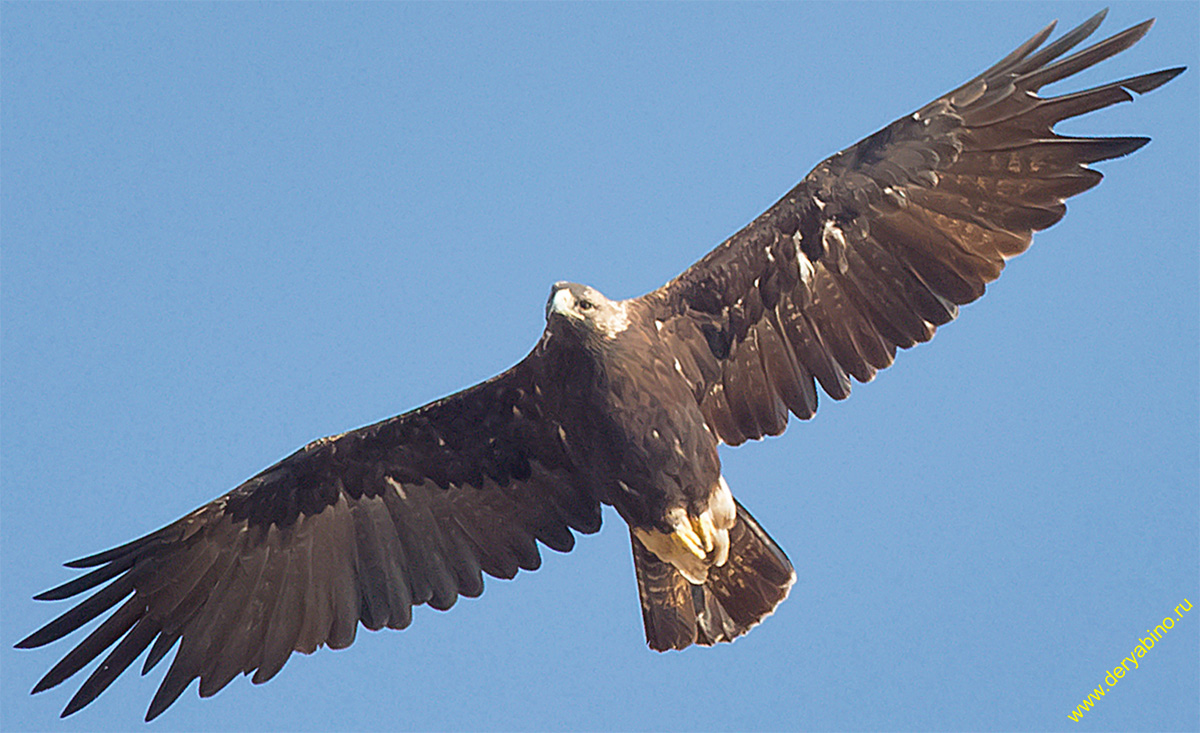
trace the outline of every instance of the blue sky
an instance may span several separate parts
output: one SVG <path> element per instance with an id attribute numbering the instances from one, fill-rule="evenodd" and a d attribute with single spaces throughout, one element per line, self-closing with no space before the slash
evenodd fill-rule
<path id="1" fill-rule="evenodd" d="M 72 576 L 59 564 L 146 533 L 205 503 L 309 440 L 388 417 L 491 376 L 521 358 L 539 337 L 549 284 L 569 278 L 624 298 L 656 288 L 767 207 L 819 161 L 976 74 L 1055 17 L 1070 28 L 1100 8 L 1099 4 L 3 4 L 2 19 L 2 265 L 0 724 L 5 730 L 125 730 L 137 727 L 166 665 L 144 680 L 129 672 L 82 714 L 57 722 L 75 682 L 31 698 L 26 692 L 68 646 L 17 652 L 11 645 L 63 609 L 29 597 Z M 569 556 L 544 551 L 544 566 L 443 613 L 421 608 L 406 632 L 361 633 L 351 649 L 296 657 L 265 687 L 239 679 L 209 701 L 192 688 L 152 726 L 161 730 L 495 729 L 797 729 L 1194 730 L 1200 727 L 1200 609 L 1185 618 L 1077 724 L 1066 716 L 1184 597 L 1200 603 L 1198 242 L 1198 14 L 1195 3 L 1115 4 L 1102 36 L 1156 15 L 1160 22 L 1139 46 L 1059 88 L 1073 89 L 1185 63 L 1190 72 L 1144 99 L 1064 125 L 1077 134 L 1149 134 L 1155 141 L 1132 157 L 1103 164 L 1106 182 L 1070 202 L 1068 215 L 932 342 L 900 355 L 895 366 L 781 437 L 721 453 L 731 487 L 789 553 L 800 578 L 778 613 L 735 645 L 660 655 L 645 649 L 626 531 L 614 513 Z"/>

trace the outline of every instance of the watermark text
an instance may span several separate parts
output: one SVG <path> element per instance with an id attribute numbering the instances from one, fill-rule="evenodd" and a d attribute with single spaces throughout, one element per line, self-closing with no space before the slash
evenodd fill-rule
<path id="1" fill-rule="evenodd" d="M 1192 610 L 1192 604 L 1186 599 L 1174 608 L 1175 617 L 1168 616 L 1152 629 L 1147 629 L 1145 638 L 1138 637 L 1139 643 L 1129 655 L 1122 659 L 1120 664 L 1108 670 L 1103 683 L 1098 686 L 1072 711 L 1067 714 L 1071 720 L 1078 722 L 1086 712 L 1092 709 L 1107 692 L 1113 688 L 1120 679 L 1130 672 L 1139 668 L 1143 657 L 1175 626 L 1176 620 L 1181 620 L 1184 613 Z"/>

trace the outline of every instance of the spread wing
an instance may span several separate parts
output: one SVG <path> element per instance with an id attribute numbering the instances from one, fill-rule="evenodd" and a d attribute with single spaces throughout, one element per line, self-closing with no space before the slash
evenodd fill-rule
<path id="1" fill-rule="evenodd" d="M 1183 71 L 1182 67 L 1137 76 L 1086 90 L 1042 99 L 1036 94 L 1043 86 L 1068 77 L 1130 47 L 1150 29 L 1150 20 L 1065 58 L 1060 57 L 1092 33 L 1105 16 L 1103 12 L 1039 51 L 1054 23 L 973 80 L 821 163 L 780 201 L 670 283 L 642 298 L 659 320 L 660 332 L 673 345 L 681 370 L 692 383 L 709 425 L 728 445 L 784 431 L 790 411 L 802 419 L 812 417 L 818 404 L 814 379 L 835 400 L 849 396 L 851 376 L 864 383 L 893 362 L 895 351 L 931 339 L 937 327 L 955 318 L 958 306 L 975 300 L 1000 274 L 1006 260 L 1028 248 L 1033 232 L 1054 225 L 1065 213 L 1064 200 L 1097 184 L 1102 176 L 1086 164 L 1126 155 L 1149 141 L 1141 137 L 1083 138 L 1061 136 L 1051 130 L 1057 122 L 1123 101 L 1162 85 Z"/>
<path id="2" fill-rule="evenodd" d="M 152 643 L 143 673 L 154 666 L 179 642 L 178 651 L 148 710 L 147 721 L 161 713 L 198 676 L 201 696 L 213 695 L 239 673 L 253 673 L 256 684 L 274 676 L 294 651 L 310 653 L 324 644 L 337 649 L 353 643 L 358 622 L 370 629 L 407 627 L 414 604 L 447 610 L 460 595 L 474 597 L 484 590 L 481 572 L 504 579 L 541 564 L 536 540 L 558 551 L 570 551 L 575 539 L 569 528 L 590 534 L 600 527 L 600 509 L 586 477 L 577 474 L 559 431 L 541 408 L 536 356 L 531 356 L 507 372 L 487 382 L 398 417 L 312 443 L 219 498 L 158 531 L 124 545 L 68 564 L 93 570 L 37 597 L 53 601 L 92 591 L 87 598 L 17 645 L 28 648 L 52 642 L 122 604 L 39 681 L 34 693 L 59 684 L 116 644 L 67 705 L 64 716 L 90 703 Z"/>

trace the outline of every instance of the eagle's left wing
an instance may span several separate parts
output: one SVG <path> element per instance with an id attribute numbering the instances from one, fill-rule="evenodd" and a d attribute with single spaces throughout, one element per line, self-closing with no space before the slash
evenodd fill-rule
<path id="1" fill-rule="evenodd" d="M 352 644 L 358 623 L 370 629 L 407 627 L 417 604 L 447 610 L 459 596 L 476 597 L 484 590 L 481 572 L 504 579 L 541 564 L 537 541 L 561 552 L 573 548 L 572 530 L 594 533 L 601 524 L 591 476 L 577 469 L 564 435 L 543 403 L 537 353 L 495 378 L 401 416 L 308 445 L 219 498 L 148 536 L 67 565 L 91 571 L 37 597 L 54 601 L 87 593 L 84 599 L 17 645 L 26 649 L 51 643 L 118 607 L 40 680 L 34 693 L 58 685 L 105 652 L 109 653 L 68 703 L 64 717 L 88 704 L 149 647 L 143 675 L 178 644 L 177 652 L 148 710 L 147 721 L 162 713 L 196 677 L 202 697 L 214 694 L 240 672 L 260 683 L 277 674 L 294 650 L 308 654 L 324 644 L 337 649 Z"/>
<path id="2" fill-rule="evenodd" d="M 1060 136 L 1051 130 L 1059 121 L 1124 101 L 1162 85 L 1183 71 L 1182 67 L 1146 74 L 1061 96 L 1041 98 L 1035 92 L 1130 47 L 1150 29 L 1150 20 L 1063 59 L 1057 59 L 1096 30 L 1104 12 L 1035 53 L 1055 27 L 1050 25 L 978 77 L 820 164 L 780 201 L 670 283 L 642 297 L 675 352 L 678 368 L 690 380 L 710 427 L 728 445 L 784 431 L 789 411 L 802 418 L 812 417 L 818 404 L 814 378 L 834 400 L 849 396 L 851 376 L 864 383 L 893 361 L 895 351 L 931 339 L 936 328 L 956 317 L 957 306 L 975 300 L 1000 273 L 1006 260 L 1028 248 L 1034 231 L 1054 225 L 1065 213 L 1064 200 L 1097 184 L 1102 176 L 1086 164 L 1126 155 L 1149 141 L 1142 137 L 1082 138 Z"/>

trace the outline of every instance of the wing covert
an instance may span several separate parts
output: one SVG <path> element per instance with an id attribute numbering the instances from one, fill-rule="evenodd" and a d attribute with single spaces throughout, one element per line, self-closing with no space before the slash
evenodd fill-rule
<path id="1" fill-rule="evenodd" d="M 541 565 L 537 541 L 563 553 L 574 546 L 573 530 L 590 534 L 600 528 L 600 508 L 586 477 L 578 474 L 558 430 L 542 412 L 536 359 L 529 358 L 496 378 L 413 411 L 354 431 L 315 441 L 221 497 L 156 532 L 116 548 L 67 564 L 91 571 L 37 597 L 44 601 L 93 593 L 17 646 L 40 647 L 119 607 L 41 679 L 34 693 L 57 685 L 112 648 L 65 708 L 64 717 L 88 704 L 149 647 L 143 675 L 178 644 L 178 650 L 148 710 L 147 721 L 161 713 L 198 677 L 201 697 L 214 694 L 239 673 L 254 674 L 254 683 L 265 682 L 280 670 L 293 651 L 309 653 L 324 645 L 339 649 L 352 643 L 359 623 L 371 630 L 408 627 L 416 604 L 447 610 L 459 596 L 476 597 L 483 591 L 482 573 L 506 579 Z"/>
<path id="2" fill-rule="evenodd" d="M 1036 92 L 1130 47 L 1150 29 L 1150 20 L 1064 58 L 1103 21 L 1103 12 L 1038 51 L 1053 29 L 1053 23 L 978 77 L 819 164 L 776 204 L 671 282 L 642 298 L 662 324 L 659 332 L 671 342 L 711 428 L 728 445 L 783 432 L 790 412 L 805 420 L 816 412 L 818 383 L 835 400 L 849 396 L 852 378 L 863 383 L 891 364 L 897 350 L 931 339 L 937 327 L 957 317 L 957 307 L 977 299 L 1000 274 L 1006 260 L 1028 249 L 1033 232 L 1054 225 L 1065 213 L 1064 200 L 1097 184 L 1103 176 L 1086 165 L 1128 154 L 1149 141 L 1143 137 L 1084 138 L 1059 135 L 1052 128 L 1057 122 L 1123 101 L 1161 86 L 1184 70 L 1177 68 L 1132 77 L 1082 91 L 1044 98 Z"/>

